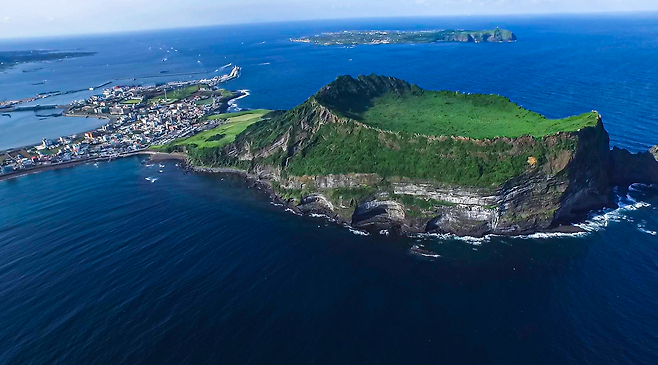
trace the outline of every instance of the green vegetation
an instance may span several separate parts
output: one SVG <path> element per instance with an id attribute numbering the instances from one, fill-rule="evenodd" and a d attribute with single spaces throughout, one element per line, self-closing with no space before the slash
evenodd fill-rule
<path id="1" fill-rule="evenodd" d="M 234 141 L 236 136 L 246 129 L 250 125 L 260 120 L 263 116 L 269 112 L 268 110 L 257 110 L 237 113 L 233 113 L 214 115 L 209 119 L 226 119 L 225 123 L 213 129 L 199 133 L 191 137 L 174 142 L 172 146 L 195 146 L 195 148 L 201 148 L 222 147 Z M 217 136 L 223 136 L 220 138 Z"/>
<path id="2" fill-rule="evenodd" d="M 392 198 L 404 205 L 406 215 L 412 217 L 429 217 L 436 216 L 435 212 L 438 207 L 445 206 L 454 206 L 454 204 L 449 202 L 432 199 L 424 199 L 424 198 L 411 195 L 393 195 Z"/>
<path id="3" fill-rule="evenodd" d="M 236 94 L 232 91 L 224 89 L 221 89 L 217 91 L 219 92 L 221 97 L 231 97 L 235 95 Z"/>
<path id="4" fill-rule="evenodd" d="M 129 99 L 122 101 L 121 104 L 126 104 L 130 105 L 131 104 L 138 104 L 142 102 L 142 100 L 138 99 Z"/>
<path id="5" fill-rule="evenodd" d="M 377 190 L 377 188 L 372 186 L 361 186 L 363 187 L 351 188 L 342 188 L 326 189 L 324 192 L 327 197 L 335 204 L 341 203 L 347 206 L 355 206 L 367 198 L 372 196 Z"/>
<path id="6" fill-rule="evenodd" d="M 215 97 L 216 98 L 222 99 L 230 98 L 235 96 L 236 94 L 229 90 L 224 89 L 220 89 L 215 91 L 201 91 L 196 95 L 202 98 L 205 97 L 205 99 L 201 99 L 194 102 L 198 105 L 209 105 L 213 103 Z"/>
<path id="7" fill-rule="evenodd" d="M 592 112 L 564 119 L 550 120 L 539 114 L 522 108 L 499 95 L 466 94 L 444 91 L 437 92 L 425 91 L 418 94 L 407 93 L 402 95 L 390 93 L 372 100 L 371 105 L 354 118 L 368 125 L 382 130 L 400 131 L 437 136 L 461 136 L 479 139 L 499 137 L 518 137 L 525 135 L 540 137 L 563 131 L 576 131 L 584 127 L 595 126 L 598 120 L 598 113 Z"/>
<path id="8" fill-rule="evenodd" d="M 296 205 L 300 203 L 304 196 L 308 195 L 309 191 L 298 189 L 285 189 L 281 188 L 278 184 L 273 184 L 273 188 L 281 199 L 285 201 L 292 200 Z"/>
<path id="9" fill-rule="evenodd" d="M 44 155 L 50 155 L 58 153 L 61 149 L 61 147 L 53 147 L 55 148 L 44 149 L 39 152 Z"/>
<path id="10" fill-rule="evenodd" d="M 161 95 L 153 98 L 148 101 L 152 104 L 163 103 L 172 103 L 182 99 L 184 99 L 190 96 L 199 90 L 201 86 L 200 84 L 195 84 L 197 85 L 193 85 L 183 88 L 177 89 L 167 93 L 167 102 L 164 101 L 165 98 L 164 93 Z"/>
<path id="11" fill-rule="evenodd" d="M 228 119 L 240 116 L 249 115 L 254 115 L 258 114 L 262 116 L 272 111 L 265 109 L 255 109 L 253 110 L 243 111 L 232 113 L 226 113 L 210 115 L 211 116 L 206 117 L 207 120 Z"/>
<path id="12" fill-rule="evenodd" d="M 213 98 L 211 97 L 207 97 L 209 98 L 199 100 L 195 102 L 198 105 L 209 105 L 213 103 Z"/>
<path id="13" fill-rule="evenodd" d="M 292 176 L 362 173 L 374 173 L 384 178 L 401 177 L 427 180 L 450 185 L 480 187 L 494 190 L 511 179 L 529 173 L 549 171 L 569 160 L 578 142 L 578 137 L 571 134 L 555 134 L 561 131 L 573 131 L 598 125 L 598 114 L 594 112 L 559 120 L 550 120 L 536 113 L 524 109 L 500 96 L 426 91 L 397 79 L 371 75 L 357 78 L 340 77 L 304 103 L 285 113 L 271 113 L 263 120 L 241 129 L 238 136 L 223 130 L 215 130 L 214 134 L 228 134 L 217 142 L 206 139 L 188 140 L 183 143 L 209 147 L 222 146 L 235 139 L 234 148 L 242 149 L 248 144 L 250 151 L 268 150 L 267 157 L 241 162 L 222 148 L 196 148 L 194 156 L 200 164 L 207 166 L 233 166 L 248 169 L 256 165 L 281 166 L 283 177 Z M 531 135 L 523 139 L 491 139 L 497 136 L 518 137 Z M 286 146 L 271 147 L 279 141 L 288 141 Z"/>
<path id="14" fill-rule="evenodd" d="M 211 142 L 209 141 L 219 141 L 223 139 L 226 135 L 226 134 L 221 133 L 223 134 L 217 134 L 210 137 L 205 141 Z"/>
<path id="15" fill-rule="evenodd" d="M 451 184 L 469 186 L 489 186 L 501 184 L 513 177 L 518 176 L 534 168 L 528 164 L 528 157 L 535 157 L 539 166 L 546 162 L 549 156 L 573 147 L 571 140 L 565 139 L 562 144 L 550 148 L 539 140 L 525 145 L 516 146 L 501 140 L 487 144 L 482 144 L 471 141 L 461 141 L 448 138 L 442 140 L 419 137 L 406 133 L 386 133 L 361 127 L 353 123 L 342 125 L 326 125 L 322 127 L 312 144 L 295 155 L 288 162 L 287 172 L 292 175 L 319 175 L 357 173 L 375 173 L 385 177 L 399 176 L 428 179 Z"/>

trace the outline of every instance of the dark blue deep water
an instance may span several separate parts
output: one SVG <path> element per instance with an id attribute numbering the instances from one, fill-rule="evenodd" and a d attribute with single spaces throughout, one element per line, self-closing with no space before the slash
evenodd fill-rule
<path id="1" fill-rule="evenodd" d="M 583 225 L 589 232 L 585 235 L 469 240 L 440 237 L 364 236 L 319 218 L 297 217 L 272 204 L 266 194 L 235 177 L 184 173 L 173 161 L 149 166 L 139 157 L 37 174 L 0 182 L 0 364 L 400 364 L 657 364 L 658 355 L 658 199 L 647 186 L 616 191 L 621 209 L 595 213 Z M 252 95 L 239 101 L 242 107 L 290 108 L 340 74 L 380 73 L 403 78 L 427 88 L 502 94 L 549 117 L 562 117 L 595 109 L 601 112 L 613 145 L 640 151 L 658 142 L 658 15 L 611 17 L 418 19 L 255 25 L 75 38 L 3 42 L 0 49 L 75 49 L 99 51 L 96 56 L 54 63 L 22 66 L 0 74 L 0 99 L 24 97 L 43 91 L 80 89 L 118 78 L 136 78 L 136 83 L 152 83 L 190 76 L 147 77 L 166 69 L 171 73 L 210 71 L 232 62 L 244 68 L 242 77 L 228 85 L 236 89 L 249 89 Z M 513 44 L 456 44 L 329 48 L 286 42 L 289 37 L 343 29 L 487 28 L 493 26 L 511 28 L 521 40 Z M 57 125 L 59 118 L 40 120 L 45 128 L 0 125 L 0 149 L 30 138 L 39 141 L 43 130 L 76 133 L 86 126 Z M 431 261 L 409 254 L 410 246 L 420 242 L 442 256 Z M 72 99 L 88 96 L 88 92 L 67 96 Z"/>

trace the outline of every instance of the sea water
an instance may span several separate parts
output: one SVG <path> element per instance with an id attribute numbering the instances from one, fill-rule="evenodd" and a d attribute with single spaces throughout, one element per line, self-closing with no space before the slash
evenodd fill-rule
<path id="1" fill-rule="evenodd" d="M 167 363 L 288 364 L 337 363 L 654 364 L 658 362 L 658 214 L 654 189 L 640 185 L 615 190 L 621 208 L 595 212 L 580 225 L 588 232 L 576 235 L 538 235 L 520 238 L 459 239 L 451 236 L 421 235 L 405 238 L 383 232 L 363 235 L 320 217 L 299 217 L 272 203 L 266 193 L 233 176 L 186 173 L 172 162 L 148 165 L 137 157 L 36 174 L 0 182 L 0 364 Z M 291 108 L 340 74 L 378 73 L 399 77 L 427 88 L 503 94 L 525 107 L 554 118 L 595 110 L 601 112 L 614 145 L 638 151 L 658 142 L 656 101 L 658 97 L 658 18 L 648 14 L 607 17 L 415 19 L 256 25 L 5 43 L 4 49 L 57 48 L 100 52 L 95 56 L 48 64 L 50 68 L 26 73 L 10 70 L 0 76 L 1 98 L 23 97 L 47 90 L 35 80 L 48 79 L 56 89 L 78 89 L 118 78 L 135 78 L 137 83 L 172 80 L 180 76 L 150 77 L 165 69 L 172 73 L 216 69 L 231 62 L 244 68 L 242 76 L 226 87 L 250 90 L 250 96 L 238 101 L 239 107 Z M 382 29 L 489 28 L 497 26 L 513 29 L 520 41 L 509 44 L 451 44 L 372 46 L 330 48 L 287 42 L 290 37 L 347 29 Z M 415 244 L 435 252 L 438 257 L 423 257 L 410 253 Z"/>

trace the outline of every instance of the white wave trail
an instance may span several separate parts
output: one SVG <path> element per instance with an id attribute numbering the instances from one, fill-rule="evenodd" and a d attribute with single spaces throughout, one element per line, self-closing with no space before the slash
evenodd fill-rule
<path id="1" fill-rule="evenodd" d="M 350 231 L 351 232 L 356 235 L 369 236 L 370 234 L 369 232 L 359 230 L 349 227 L 348 228 Z"/>
<path id="2" fill-rule="evenodd" d="M 229 111 L 241 111 L 241 108 L 237 105 L 237 101 L 250 95 L 250 94 L 249 90 L 244 89 L 246 90 L 239 90 L 243 95 L 229 101 L 228 103 L 229 107 Z"/>
<path id="3" fill-rule="evenodd" d="M 637 200 L 628 194 L 625 196 L 617 196 L 617 203 L 619 207 L 615 209 L 608 209 L 603 211 L 602 214 L 593 215 L 584 223 L 576 224 L 574 225 L 588 232 L 593 232 L 608 227 L 611 222 L 633 221 L 624 213 L 626 212 L 635 211 L 639 209 L 650 207 L 651 204 Z"/>

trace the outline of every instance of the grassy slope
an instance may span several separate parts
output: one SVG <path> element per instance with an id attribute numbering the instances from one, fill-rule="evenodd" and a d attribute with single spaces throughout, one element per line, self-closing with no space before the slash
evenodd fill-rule
<path id="1" fill-rule="evenodd" d="M 294 176 L 357 173 L 375 173 L 383 177 L 403 177 L 425 179 L 452 185 L 494 188 L 515 177 L 531 171 L 542 170 L 549 161 L 554 161 L 566 151 L 568 156 L 576 147 L 577 139 L 570 135 L 555 136 L 548 142 L 539 137 L 596 125 L 598 121 L 596 112 L 561 120 L 549 120 L 540 115 L 521 108 L 504 97 L 492 95 L 469 95 L 452 92 L 438 92 L 426 91 L 394 79 L 366 75 L 356 80 L 344 76 L 323 89 L 308 101 L 283 114 L 252 125 L 235 139 L 240 146 L 248 143 L 252 150 L 265 149 L 290 130 L 291 143 L 295 143 L 294 155 L 288 159 L 288 150 L 283 149 L 268 157 L 253 162 L 260 165 L 286 166 L 283 173 Z M 245 161 L 240 161 L 220 151 L 197 156 L 204 165 L 231 165 L 245 167 Z M 516 143 L 501 139 L 487 142 L 432 137 L 439 135 L 460 135 L 479 139 L 498 136 L 517 137 L 528 134 L 534 137 Z M 367 128 L 354 121 L 321 124 L 326 116 L 317 103 L 330 108 L 335 114 L 346 116 L 378 129 Z M 320 128 L 314 134 L 307 135 L 314 126 Z"/>
<path id="2" fill-rule="evenodd" d="M 358 173 L 376 173 L 384 177 L 400 176 L 427 179 L 455 185 L 489 187 L 501 184 L 512 178 L 532 169 L 528 162 L 529 157 L 535 157 L 540 167 L 552 156 L 556 156 L 563 150 L 573 149 L 572 141 L 566 139 L 551 148 L 540 142 L 515 147 L 501 140 L 489 145 L 483 145 L 468 141 L 456 141 L 450 138 L 441 141 L 422 137 L 416 137 L 407 133 L 382 133 L 372 129 L 363 128 L 351 122 L 341 125 L 332 124 L 323 126 L 313 144 L 294 156 L 288 163 L 287 172 L 294 176 Z"/>
<path id="3" fill-rule="evenodd" d="M 260 114 L 261 116 L 266 114 L 271 111 L 270 110 L 264 109 L 254 109 L 256 110 L 239 111 L 241 112 L 230 113 L 216 114 L 208 116 L 206 119 L 210 120 L 225 119 L 241 116 L 245 115 L 249 115 Z"/>
<path id="4" fill-rule="evenodd" d="M 505 98 L 497 95 L 466 94 L 444 91 L 437 92 L 426 91 L 420 95 L 397 95 L 389 94 L 376 98 L 373 106 L 359 116 L 360 121 L 368 125 L 385 130 L 400 131 L 429 135 L 464 136 L 478 139 L 500 137 L 518 137 L 524 135 L 530 135 L 537 137 L 554 134 L 561 131 L 576 131 L 582 128 L 597 125 L 597 113 L 589 113 L 565 119 L 550 120 L 537 113 L 524 109 Z"/>
<path id="5" fill-rule="evenodd" d="M 216 147 L 222 147 L 234 141 L 236 136 L 246 129 L 250 125 L 260 120 L 263 115 L 267 114 L 270 110 L 264 110 L 260 109 L 251 111 L 225 114 L 213 115 L 208 119 L 227 119 L 225 123 L 211 130 L 205 131 L 188 138 L 174 142 L 173 146 L 182 145 L 195 145 L 199 148 Z M 222 138 L 213 137 L 224 134 Z"/>

